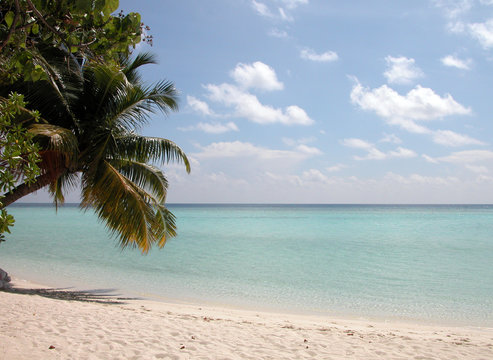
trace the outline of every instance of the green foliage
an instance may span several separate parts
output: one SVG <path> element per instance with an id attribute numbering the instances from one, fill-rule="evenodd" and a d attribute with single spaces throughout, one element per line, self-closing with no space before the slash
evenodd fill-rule
<path id="1" fill-rule="evenodd" d="M 131 61 L 130 52 L 142 39 L 143 25 L 138 13 L 112 15 L 118 8 L 119 0 L 1 0 L 0 5 L 0 98 L 2 102 L 2 144 L 0 148 L 2 167 L 0 192 L 4 193 L 0 207 L 0 233 L 9 231 L 14 219 L 4 211 L 5 207 L 33 191 L 48 186 L 56 204 L 63 203 L 65 192 L 80 182 L 82 198 L 81 208 L 92 208 L 119 239 L 122 246 L 138 247 L 144 254 L 154 245 L 163 246 L 168 238 L 176 235 L 175 217 L 164 206 L 168 184 L 163 172 L 152 164 L 177 161 L 185 164 L 186 170 L 190 172 L 190 165 L 184 152 L 171 140 L 141 136 L 136 133 L 148 120 L 150 114 L 158 110 L 165 113 L 177 109 L 176 90 L 171 82 L 162 81 L 152 85 L 143 84 L 137 70 L 140 66 L 154 63 L 154 58 L 147 54 L 138 55 Z M 26 109 L 21 95 L 7 95 L 13 91 L 24 94 L 31 110 L 36 109 L 43 115 Z M 147 35 L 143 40 L 150 43 L 153 37 Z"/>
<path id="2" fill-rule="evenodd" d="M 11 190 L 20 179 L 28 183 L 33 183 L 40 171 L 38 165 L 40 158 L 38 151 L 38 147 L 33 141 L 32 136 L 22 125 L 27 122 L 37 122 L 39 118 L 39 114 L 34 111 L 29 111 L 25 109 L 26 104 L 22 95 L 12 93 L 6 98 L 0 98 L 0 192 L 7 192 Z M 6 209 L 0 209 L 0 242 L 4 240 L 4 233 L 10 233 L 9 227 L 13 226 L 14 222 L 13 216 L 7 213 Z M 2 204 L 2 197 L 0 197 L 0 208 Z"/>
<path id="3" fill-rule="evenodd" d="M 164 206 L 168 184 L 162 171 L 148 163 L 176 161 L 183 162 L 189 172 L 190 165 L 186 156 L 180 148 L 170 140 L 137 135 L 134 131 L 147 122 L 149 114 L 156 110 L 168 111 L 176 108 L 176 90 L 170 82 L 159 82 L 153 86 L 144 86 L 140 81 L 137 71 L 140 66 L 153 62 L 153 58 L 145 54 L 132 61 L 123 60 L 124 67 L 116 72 L 106 65 L 98 64 L 84 68 L 84 83 L 77 95 L 77 100 L 84 104 L 83 108 L 74 104 L 73 110 L 78 120 L 79 148 L 78 167 L 85 170 L 81 171 L 82 189 L 82 207 L 94 209 L 110 230 L 119 237 L 122 247 L 137 247 L 144 253 L 148 252 L 152 245 L 164 246 L 167 239 L 176 235 L 175 217 Z"/>
<path id="4" fill-rule="evenodd" d="M 42 55 L 44 50 L 51 47 L 62 49 L 66 52 L 66 61 L 76 61 L 82 64 L 88 57 L 101 59 L 107 62 L 116 60 L 119 54 L 123 53 L 128 54 L 131 48 L 141 41 L 143 32 L 140 14 L 134 13 L 125 14 L 121 12 L 115 16 L 111 15 L 119 6 L 119 0 L 1 0 L 0 5 L 0 84 L 11 83 L 19 78 L 29 81 L 35 81 L 43 79 L 51 75 L 47 63 Z M 144 40 L 150 42 L 151 38 L 147 36 Z"/>
<path id="5" fill-rule="evenodd" d="M 10 227 L 14 226 L 15 221 L 14 217 L 10 214 L 9 215 L 5 209 L 1 209 L 0 212 L 0 243 L 4 241 L 5 241 L 5 237 L 4 233 L 10 233 Z"/>
<path id="6" fill-rule="evenodd" d="M 18 83 L 30 104 L 44 114 L 39 123 L 28 124 L 27 129 L 41 147 L 42 158 L 41 169 L 43 174 L 50 172 L 54 174 L 48 185 L 56 204 L 64 202 L 64 194 L 76 184 L 75 177 L 79 175 L 82 198 L 81 207 L 95 211 L 112 233 L 118 237 L 122 247 L 137 247 L 145 254 L 154 244 L 162 248 L 168 239 L 176 234 L 175 218 L 165 207 L 168 183 L 162 170 L 152 164 L 166 163 L 172 161 L 183 162 L 188 172 L 190 165 L 185 153 L 173 142 L 162 138 L 141 136 L 135 132 L 148 122 L 150 114 L 157 111 L 166 112 L 177 109 L 176 91 L 172 83 L 163 80 L 152 85 L 144 84 L 138 72 L 141 66 L 154 63 L 154 58 L 148 54 L 140 54 L 132 59 L 123 55 L 119 56 L 119 66 L 98 62 L 88 62 L 75 77 L 73 71 L 57 60 L 55 55 L 50 61 L 63 87 L 56 87 L 49 81 L 43 80 L 32 83 Z"/>

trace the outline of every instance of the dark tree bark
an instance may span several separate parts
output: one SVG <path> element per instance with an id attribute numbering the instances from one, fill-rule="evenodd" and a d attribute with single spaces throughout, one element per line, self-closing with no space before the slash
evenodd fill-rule
<path id="1" fill-rule="evenodd" d="M 2 205 L 0 208 L 6 207 L 21 198 L 29 194 L 39 190 L 44 187 L 50 184 L 54 179 L 53 173 L 46 173 L 37 177 L 35 182 L 30 184 L 23 183 L 17 186 L 9 192 L 5 194 L 1 201 Z"/>

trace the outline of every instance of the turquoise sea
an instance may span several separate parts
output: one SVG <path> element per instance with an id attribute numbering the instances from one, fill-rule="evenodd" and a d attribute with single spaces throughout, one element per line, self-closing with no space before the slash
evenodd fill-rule
<path id="1" fill-rule="evenodd" d="M 155 248 L 145 257 L 136 250 L 121 250 L 92 212 L 82 212 L 77 206 L 64 206 L 56 212 L 53 206 L 22 204 L 8 208 L 16 219 L 16 225 L 6 242 L 0 244 L 0 266 L 14 276 L 58 287 L 75 287 L 79 289 L 114 289 L 117 293 L 131 296 L 206 304 L 218 304 L 243 308 L 302 313 L 479 326 L 493 326 L 493 206 L 485 205 L 400 206 L 380 205 L 169 205 L 178 220 L 179 236 L 173 239 L 161 250 Z"/>

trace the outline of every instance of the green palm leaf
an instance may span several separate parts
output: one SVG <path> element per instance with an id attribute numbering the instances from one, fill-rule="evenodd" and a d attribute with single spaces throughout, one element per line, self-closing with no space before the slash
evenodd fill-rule
<path id="1" fill-rule="evenodd" d="M 134 84 L 141 84 L 141 78 L 138 72 L 139 68 L 142 66 L 150 64 L 157 64 L 156 58 L 153 54 L 146 52 L 138 54 L 132 61 L 127 55 L 121 55 L 120 61 L 124 69 L 122 70 L 129 81 Z"/>
<path id="2" fill-rule="evenodd" d="M 75 189 L 79 183 L 79 176 L 76 174 L 67 172 L 62 175 L 55 180 L 49 185 L 48 189 L 53 198 L 54 203 L 57 209 L 59 204 L 63 204 L 65 201 L 65 193 Z"/>
<path id="3" fill-rule="evenodd" d="M 140 162 L 160 162 L 164 163 L 173 162 L 182 162 L 185 166 L 188 173 L 191 171 L 190 163 L 186 155 L 180 147 L 170 140 L 153 137 L 147 137 L 135 134 L 128 134 L 115 139 L 118 149 L 119 154 L 123 157 Z"/>
<path id="4" fill-rule="evenodd" d="M 159 110 L 166 114 L 171 110 L 177 110 L 176 90 L 171 82 L 161 82 L 151 87 L 142 87 L 123 82 L 119 84 L 118 90 L 113 93 L 112 98 L 107 99 L 104 112 L 107 116 L 108 123 L 123 127 L 127 131 L 138 129 L 149 121 L 149 116 Z"/>
<path id="5" fill-rule="evenodd" d="M 156 137 L 146 137 L 135 133 L 149 120 L 151 115 L 158 112 L 166 114 L 177 109 L 177 91 L 170 81 L 162 81 L 146 86 L 139 76 L 139 67 L 156 62 L 151 54 L 140 54 L 133 58 L 122 56 L 120 66 L 99 61 L 78 62 L 62 51 L 43 54 L 43 67 L 49 75 L 48 79 L 29 84 L 23 83 L 15 84 L 26 97 L 29 106 L 40 110 L 44 122 L 34 124 L 27 119 L 21 119 L 40 147 L 44 180 L 43 185 L 49 183 L 49 190 L 56 204 L 63 203 L 67 191 L 80 183 L 82 190 L 82 209 L 93 209 L 114 235 L 118 236 L 122 247 L 138 247 L 144 254 L 154 245 L 162 247 L 169 238 L 176 235 L 176 218 L 164 205 L 167 193 L 168 183 L 164 174 L 156 165 L 172 162 L 184 163 L 187 172 L 190 172 L 190 163 L 184 151 L 170 140 Z M 9 89 L 0 89 L 0 97 L 7 93 Z"/>
<path id="6" fill-rule="evenodd" d="M 148 252 L 153 244 L 164 244 L 168 226 L 163 220 L 160 209 L 155 198 L 122 174 L 108 162 L 104 161 L 100 165 L 100 169 L 97 179 L 88 179 L 83 176 L 82 181 L 82 200 L 81 207 L 86 208 L 93 208 L 99 217 L 105 221 L 106 225 L 114 235 L 118 235 L 120 243 L 123 248 L 128 246 L 137 247 L 144 253 Z"/>
<path id="7" fill-rule="evenodd" d="M 168 182 L 161 170 L 154 166 L 147 164 L 125 159 L 126 160 L 109 160 L 108 162 L 117 169 L 123 175 L 129 179 L 139 187 L 151 193 L 158 204 L 164 203 L 167 195 Z"/>
<path id="8" fill-rule="evenodd" d="M 176 232 L 177 227 L 176 226 L 176 219 L 174 215 L 163 205 L 156 205 L 156 213 L 157 219 L 163 232 L 163 233 L 156 237 L 159 239 L 158 245 L 161 249 L 165 245 L 168 238 L 175 237 L 177 233 Z"/>

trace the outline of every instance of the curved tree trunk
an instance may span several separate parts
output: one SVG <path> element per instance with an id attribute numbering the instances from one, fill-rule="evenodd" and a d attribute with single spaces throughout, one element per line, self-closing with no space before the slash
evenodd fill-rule
<path id="1" fill-rule="evenodd" d="M 9 192 L 5 194 L 1 201 L 2 205 L 0 208 L 6 207 L 19 199 L 44 187 L 50 184 L 54 179 L 53 173 L 46 173 L 39 176 L 34 183 L 30 184 L 23 183 L 17 186 Z"/>

